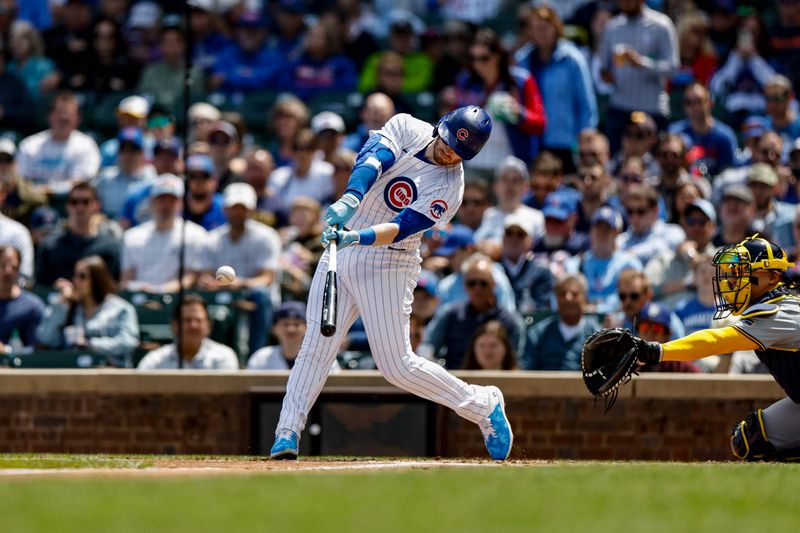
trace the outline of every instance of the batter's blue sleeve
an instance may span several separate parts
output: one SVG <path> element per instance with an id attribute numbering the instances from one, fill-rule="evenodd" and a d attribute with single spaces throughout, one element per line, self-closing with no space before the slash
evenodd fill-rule
<path id="1" fill-rule="evenodd" d="M 388 170 L 395 163 L 395 157 L 392 151 L 381 142 L 382 138 L 379 134 L 372 134 L 359 153 L 349 179 L 345 193 L 351 193 L 361 201 L 366 193 L 375 182 L 380 174 Z"/>
<path id="2" fill-rule="evenodd" d="M 399 242 L 410 236 L 419 232 L 424 231 L 434 226 L 435 222 L 411 208 L 405 208 L 389 222 L 398 224 L 399 228 L 399 233 L 392 242 Z"/>

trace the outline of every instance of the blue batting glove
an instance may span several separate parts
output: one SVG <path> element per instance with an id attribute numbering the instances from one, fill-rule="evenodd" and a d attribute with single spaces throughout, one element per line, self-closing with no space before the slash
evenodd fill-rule
<path id="1" fill-rule="evenodd" d="M 327 248 L 328 245 L 332 240 L 337 242 L 338 249 L 342 249 L 353 244 L 358 244 L 360 239 L 359 233 L 357 231 L 337 230 L 329 226 L 323 233 L 322 238 L 322 245 Z"/>
<path id="2" fill-rule="evenodd" d="M 334 203 L 329 206 L 323 219 L 328 225 L 342 227 L 350 220 L 357 210 L 360 203 L 357 197 L 350 193 L 347 193 Z"/>

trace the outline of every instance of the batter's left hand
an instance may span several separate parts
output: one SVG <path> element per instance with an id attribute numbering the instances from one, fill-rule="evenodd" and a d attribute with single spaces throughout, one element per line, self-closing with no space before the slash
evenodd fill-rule
<path id="1" fill-rule="evenodd" d="M 330 227 L 324 231 L 321 239 L 323 246 L 327 248 L 329 242 L 336 241 L 339 249 L 344 248 L 350 245 L 359 243 L 359 235 L 357 231 L 349 230 L 336 230 Z"/>

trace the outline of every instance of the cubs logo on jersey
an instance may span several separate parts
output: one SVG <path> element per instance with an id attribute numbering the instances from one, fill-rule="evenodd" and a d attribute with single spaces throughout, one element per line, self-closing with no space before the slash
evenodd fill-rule
<path id="1" fill-rule="evenodd" d="M 384 192 L 384 199 L 388 207 L 395 212 L 399 212 L 413 203 L 417 197 L 417 187 L 413 180 L 404 176 L 400 176 L 391 180 L 386 186 Z"/>
<path id="2" fill-rule="evenodd" d="M 435 220 L 439 220 L 443 214 L 448 210 L 448 204 L 444 200 L 438 199 L 432 202 L 429 209 L 431 217 Z"/>

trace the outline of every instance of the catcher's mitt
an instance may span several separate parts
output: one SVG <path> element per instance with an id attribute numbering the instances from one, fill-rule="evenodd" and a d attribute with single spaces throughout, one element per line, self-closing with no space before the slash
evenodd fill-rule
<path id="1" fill-rule="evenodd" d="M 588 337 L 584 343 L 581 354 L 581 367 L 584 381 L 587 388 L 595 397 L 595 401 L 602 399 L 605 403 L 606 412 L 613 406 L 618 394 L 618 387 L 630 381 L 633 374 L 638 374 L 640 346 L 644 341 L 633 336 L 630 330 L 619 328 L 602 329 Z"/>

